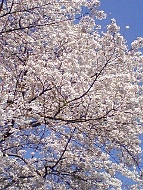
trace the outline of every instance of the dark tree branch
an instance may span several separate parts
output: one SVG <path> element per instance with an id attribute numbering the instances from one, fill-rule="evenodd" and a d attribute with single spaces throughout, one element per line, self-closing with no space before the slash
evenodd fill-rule
<path id="1" fill-rule="evenodd" d="M 52 170 L 57 166 L 62 159 L 66 151 L 69 144 L 76 129 L 75 127 L 74 130 L 73 130 L 71 135 L 70 136 L 70 137 L 67 142 L 63 151 L 61 155 L 54 165 L 50 167 L 49 166 L 45 166 L 45 173 L 43 177 L 45 178 L 47 175 L 48 170 L 47 169 L 48 167 Z"/>

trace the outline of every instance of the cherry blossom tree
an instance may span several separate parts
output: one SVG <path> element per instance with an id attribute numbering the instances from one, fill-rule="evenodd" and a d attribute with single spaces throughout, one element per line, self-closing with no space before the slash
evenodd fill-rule
<path id="1" fill-rule="evenodd" d="M 116 20 L 112 19 L 108 26 L 106 31 L 102 31 L 102 27 L 96 24 L 97 19 L 101 20 L 106 18 L 106 14 L 100 8 L 100 0 L 33 0 L 29 1 L 11 0 L 7 1 L 1 0 L 0 6 L 0 101 L 0 189 L 15 190 L 42 190 L 46 189 L 51 190 L 69 189 L 73 190 L 116 189 L 139 189 L 143 188 L 142 153 L 140 136 L 143 132 L 142 128 L 143 114 L 142 115 L 143 103 L 142 88 L 140 84 L 143 80 L 143 56 L 140 50 L 143 45 L 143 38 L 140 37 L 132 43 L 129 50 L 125 39 L 120 33 L 120 27 L 116 24 Z M 123 177 L 130 181 L 130 183 L 124 183 Z"/>

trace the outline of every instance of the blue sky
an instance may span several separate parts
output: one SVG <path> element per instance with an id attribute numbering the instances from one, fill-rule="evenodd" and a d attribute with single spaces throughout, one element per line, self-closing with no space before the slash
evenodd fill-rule
<path id="1" fill-rule="evenodd" d="M 140 36 L 143 36 L 143 0 L 101 0 L 101 9 L 105 11 L 108 15 L 107 20 L 104 21 L 106 25 L 107 24 L 111 22 L 109 21 L 113 18 L 115 18 L 117 22 L 117 23 L 121 28 L 121 33 L 126 39 L 128 44 L 129 44 L 135 39 Z M 130 29 L 129 29 L 125 31 L 125 27 L 126 25 L 130 26 Z"/>

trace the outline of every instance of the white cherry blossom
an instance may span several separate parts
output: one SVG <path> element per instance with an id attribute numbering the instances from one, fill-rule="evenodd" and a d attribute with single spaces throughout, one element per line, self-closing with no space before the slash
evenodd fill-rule
<path id="1" fill-rule="evenodd" d="M 126 189 L 142 189 L 143 180 L 142 173 L 142 150 L 140 137 L 143 132 L 142 126 L 143 122 L 143 92 L 142 88 L 143 56 L 140 50 L 143 46 L 143 40 L 140 36 L 131 44 L 132 48 L 128 49 L 125 38 L 120 34 L 120 28 L 117 24 L 115 19 L 111 20 L 107 27 L 107 31 L 101 31 L 101 27 L 96 24 L 96 18 L 101 20 L 106 18 L 106 13 L 100 9 L 100 0 L 87 0 L 37 0 L 27 1 L 11 0 L 6 2 L 1 0 L 0 11 L 0 120 L 0 189 L 15 190 L 42 190 L 51 189 L 77 190 Z M 134 183 L 125 183 L 122 177 L 126 177 Z"/>

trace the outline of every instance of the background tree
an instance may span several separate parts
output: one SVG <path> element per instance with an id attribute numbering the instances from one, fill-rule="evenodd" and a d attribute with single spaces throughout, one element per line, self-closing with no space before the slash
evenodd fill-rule
<path id="1" fill-rule="evenodd" d="M 76 190 L 81 189 L 85 190 L 102 189 L 136 189 L 143 188 L 142 183 L 143 183 L 141 163 L 142 150 L 140 146 L 140 142 L 139 137 L 142 132 L 142 128 L 141 124 L 143 117 L 142 110 L 143 106 L 141 86 L 137 85 L 142 81 L 142 66 L 143 58 L 142 53 L 137 50 L 143 46 L 143 39 L 139 38 L 132 43 L 132 48 L 128 49 L 125 39 L 121 36 L 119 27 L 114 19 L 112 19 L 105 32 L 101 32 L 100 27 L 96 24 L 96 20 L 106 18 L 106 14 L 98 9 L 101 3 L 97 0 L 90 1 L 82 0 L 59 1 L 54 0 L 50 1 L 44 0 L 22 1 L 16 0 L 6 1 L 2 0 L 0 7 L 0 60 L 1 64 L 0 73 L 0 112 L 1 116 L 0 123 L 0 188 L 3 189 L 41 190 L 46 189 L 72 189 Z M 134 181 L 131 185 L 123 183 L 121 175 Z"/>

